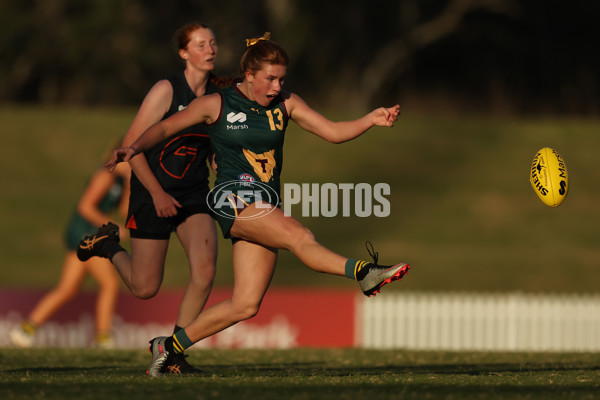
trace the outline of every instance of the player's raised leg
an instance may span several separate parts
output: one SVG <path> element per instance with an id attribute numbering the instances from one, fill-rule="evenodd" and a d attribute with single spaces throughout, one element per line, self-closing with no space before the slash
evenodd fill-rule
<path id="1" fill-rule="evenodd" d="M 326 248 L 317 242 L 311 232 L 293 217 L 285 215 L 282 210 L 265 203 L 254 203 L 246 208 L 242 213 L 244 217 L 236 220 L 231 229 L 232 236 L 259 243 L 269 247 L 286 249 L 290 251 L 306 265 L 315 271 L 348 277 L 357 280 L 365 296 L 372 296 L 379 292 L 384 285 L 393 281 L 402 279 L 410 267 L 407 263 L 402 263 L 386 266 L 378 265 L 378 255 L 369 243 L 367 250 L 373 258 L 373 262 L 346 258 Z M 264 212 L 269 207 L 273 208 L 271 212 Z M 257 214 L 258 218 L 247 218 Z"/>

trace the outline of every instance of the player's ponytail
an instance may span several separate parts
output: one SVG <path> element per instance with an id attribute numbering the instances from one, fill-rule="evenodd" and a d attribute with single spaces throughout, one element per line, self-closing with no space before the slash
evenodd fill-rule
<path id="1" fill-rule="evenodd" d="M 258 38 L 246 39 L 247 48 L 242 57 L 240 63 L 240 67 L 242 75 L 247 71 L 255 72 L 261 70 L 262 66 L 266 64 L 289 66 L 289 58 L 286 51 L 278 44 L 270 40 L 270 33 L 266 31 L 265 35 Z"/>
<path id="2" fill-rule="evenodd" d="M 258 43 L 259 41 L 264 40 L 270 40 L 270 32 L 264 32 L 266 33 L 262 36 L 258 38 L 254 38 L 246 39 L 246 47 L 250 47 Z"/>
<path id="3" fill-rule="evenodd" d="M 236 83 L 236 79 L 230 77 L 222 76 L 217 76 L 211 73 L 209 78 L 209 82 L 214 85 L 220 88 L 231 86 L 235 81 Z"/>

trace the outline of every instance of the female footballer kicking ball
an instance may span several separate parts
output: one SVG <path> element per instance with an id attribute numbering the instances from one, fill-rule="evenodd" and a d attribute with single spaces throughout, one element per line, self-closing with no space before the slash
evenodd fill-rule
<path id="1" fill-rule="evenodd" d="M 333 122 L 312 109 L 296 94 L 281 89 L 287 72 L 288 56 L 284 49 L 267 38 L 248 40 L 248 46 L 241 60 L 242 82 L 218 93 L 201 97 L 195 100 L 184 110 L 150 127 L 129 147 L 116 150 L 112 160 L 105 166 L 112 169 L 118 162 L 128 161 L 137 154 L 193 124 L 204 123 L 209 127 L 210 142 L 217 166 L 217 180 L 215 185 L 228 184 L 227 201 L 223 201 L 214 190 L 209 201 L 213 209 L 221 207 L 215 216 L 225 236 L 233 239 L 233 263 L 234 281 L 232 297 L 205 310 L 191 323 L 170 337 L 158 337 L 151 341 L 152 360 L 148 373 L 152 376 L 161 376 L 168 371 L 174 357 L 195 343 L 240 322 L 256 315 L 273 276 L 279 248 L 289 250 L 306 265 L 315 271 L 348 277 L 357 281 L 365 295 L 371 296 L 379 292 L 385 284 L 402 278 L 409 268 L 408 264 L 402 263 L 391 266 L 377 265 L 377 254 L 372 252 L 374 263 L 346 258 L 331 251 L 316 242 L 313 234 L 297 220 L 284 214 L 277 204 L 276 196 L 267 196 L 270 189 L 279 194 L 284 134 L 290 118 L 306 130 L 330 142 L 341 143 L 356 138 L 373 126 L 392 127 L 400 112 L 400 107 L 379 108 L 354 121 Z"/>

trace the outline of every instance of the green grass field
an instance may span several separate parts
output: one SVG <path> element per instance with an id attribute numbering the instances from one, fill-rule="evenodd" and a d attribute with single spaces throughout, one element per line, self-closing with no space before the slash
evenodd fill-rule
<path id="1" fill-rule="evenodd" d="M 190 352 L 190 363 L 202 366 L 204 373 L 198 376 L 170 376 L 163 378 L 149 378 L 144 374 L 150 359 L 148 351 L 106 351 L 90 349 L 42 349 L 18 350 L 0 349 L 0 399 L 115 399 L 142 400 L 162 398 L 177 399 L 330 399 L 334 400 L 357 399 L 517 399 L 596 399 L 600 389 L 600 356 L 587 354 L 523 354 L 381 351 L 334 349 L 261 350 L 203 350 Z"/>
<path id="2" fill-rule="evenodd" d="M 600 121 L 565 119 L 511 119 L 415 115 L 405 110 L 395 129 L 374 129 L 354 142 L 332 146 L 291 125 L 287 135 L 284 181 L 296 183 L 390 183 L 392 211 L 389 218 L 302 218 L 296 208 L 292 213 L 311 229 L 323 244 L 349 257 L 365 257 L 364 240 L 372 240 L 382 262 L 409 261 L 413 268 L 401 285 L 390 285 L 389 290 L 596 292 L 600 279 L 598 235 L 600 220 L 598 168 L 594 151 L 600 147 Z M 150 398 L 331 399 L 397 398 L 410 399 L 470 399 L 493 398 L 528 399 L 597 399 L 600 382 L 600 356 L 596 354 L 515 354 L 302 349 L 281 351 L 251 350 L 203 350 L 190 352 L 192 364 L 204 366 L 204 376 L 151 379 L 144 375 L 150 357 L 146 351 L 112 351 L 57 349 L 20 350 L 0 348 L 0 399 L 146 399 Z M 101 163 L 101 156 L 111 140 L 125 132 L 136 110 L 31 108 L 5 106 L 0 111 L 3 146 L 0 159 L 0 252 L 1 256 L 0 287 L 48 288 L 58 279 L 63 255 L 62 230 L 90 173 Z M 572 184 L 566 202 L 555 210 L 547 207 L 536 198 L 527 179 L 534 152 L 546 145 L 557 149 L 566 160 Z M 347 280 L 311 273 L 289 254 L 282 252 L 273 285 L 350 285 Z M 167 262 L 164 287 L 181 287 L 187 282 L 186 258 L 174 239 Z M 221 239 L 216 285 L 225 286 L 231 284 L 230 243 Z M 331 115 L 335 118 L 353 117 L 348 115 Z"/>
<path id="3" fill-rule="evenodd" d="M 286 139 L 284 181 L 296 183 L 388 183 L 391 187 L 391 214 L 388 218 L 301 217 L 299 208 L 292 208 L 292 213 L 314 232 L 320 242 L 348 257 L 368 257 L 363 242 L 371 239 L 383 262 L 409 261 L 413 268 L 405 283 L 394 289 L 432 290 L 575 292 L 595 292 L 600 279 L 598 235 L 600 228 L 600 172 L 594 151 L 600 147 L 600 121 L 571 119 L 525 119 L 416 115 L 405 109 L 395 129 L 375 128 L 357 140 L 341 145 L 329 144 L 291 124 Z M 113 138 L 123 136 L 136 110 L 4 107 L 0 111 L 3 145 L 0 166 L 1 195 L 0 202 L 0 252 L 3 266 L 0 270 L 0 287 L 49 287 L 57 280 L 63 256 L 62 230 L 89 175 L 101 162 L 101 156 Z M 566 161 L 571 179 L 570 192 L 565 202 L 555 209 L 542 205 L 527 182 L 530 164 L 536 151 L 544 146 L 556 148 Z M 347 280 L 316 274 L 304 267 L 290 254 L 282 252 L 273 285 L 348 285 Z M 177 240 L 173 240 L 167 264 L 164 286 L 175 287 L 185 285 L 187 278 L 186 261 Z M 231 283 L 230 242 L 221 240 L 216 285 L 226 286 Z M 350 118 L 354 116 L 327 114 L 334 118 Z"/>

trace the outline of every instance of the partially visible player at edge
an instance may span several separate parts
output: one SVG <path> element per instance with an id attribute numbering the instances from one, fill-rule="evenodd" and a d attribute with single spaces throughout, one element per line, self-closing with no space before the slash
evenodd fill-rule
<path id="1" fill-rule="evenodd" d="M 282 90 L 289 60 L 286 51 L 267 37 L 248 40 L 248 46 L 241 60 L 242 82 L 217 94 L 202 97 L 190 103 L 187 109 L 151 127 L 130 147 L 116 150 L 112 161 L 105 166 L 112 169 L 120 160 L 125 161 L 187 126 L 203 122 L 209 125 L 211 147 L 216 156 L 217 178 L 215 186 L 228 181 L 232 192 L 227 199 L 235 207 L 227 207 L 217 192 L 209 201 L 213 208 L 221 206 L 219 215 L 229 211 L 229 216 L 215 215 L 225 237 L 232 237 L 234 281 L 232 297 L 205 310 L 191 323 L 170 337 L 158 337 L 151 340 L 152 361 L 149 370 L 150 376 L 162 376 L 170 367 L 174 356 L 199 341 L 257 314 L 274 272 L 279 248 L 289 250 L 307 266 L 316 271 L 356 279 L 365 295 L 371 296 L 379 292 L 382 286 L 392 281 L 401 279 L 410 267 L 404 263 L 391 266 L 377 265 L 377 255 L 372 248 L 368 249 L 374 260 L 370 262 L 346 258 L 331 251 L 316 242 L 312 233 L 295 219 L 284 215 L 281 209 L 263 200 L 269 198 L 266 192 L 250 201 L 243 201 L 236 190 L 244 191 L 244 199 L 249 200 L 248 181 L 261 182 L 279 193 L 283 140 L 288 121 L 292 119 L 302 128 L 330 142 L 339 143 L 355 139 L 373 126 L 392 127 L 400 112 L 400 107 L 379 108 L 354 121 L 333 122 L 312 109 L 296 94 Z M 242 135 L 232 135 L 225 115 L 246 115 Z M 256 192 L 262 189 L 256 184 L 252 189 Z"/>
<path id="2" fill-rule="evenodd" d="M 92 233 L 109 221 L 113 213 L 118 213 L 121 219 L 126 217 L 129 192 L 130 166 L 120 167 L 112 174 L 99 165 L 87 183 L 65 231 L 65 242 L 67 249 L 59 281 L 55 287 L 40 299 L 29 313 L 26 319 L 10 331 L 9 338 L 14 345 L 23 348 L 32 347 L 39 328 L 77 295 L 88 273 L 98 284 L 98 293 L 95 306 L 95 331 L 93 347 L 109 349 L 114 347 L 112 332 L 112 325 L 120 287 L 119 277 L 107 260 L 99 259 L 91 259 L 85 262 L 78 260 L 76 252 L 81 237 Z M 122 145 L 119 138 L 104 156 L 102 163 L 106 162 L 112 155 L 112 151 Z M 125 227 L 119 227 L 124 237 L 128 236 Z"/>
<path id="3" fill-rule="evenodd" d="M 132 169 L 131 196 L 127 222 L 131 238 L 131 254 L 127 253 L 118 243 L 115 226 L 111 224 L 102 227 L 97 234 L 83 239 L 77 254 L 82 260 L 97 255 L 89 250 L 96 250 L 95 240 L 107 236 L 114 239 L 107 242 L 104 256 L 114 264 L 126 285 L 134 296 L 145 299 L 153 297 L 159 290 L 163 278 L 165 261 L 171 233 L 175 232 L 189 260 L 190 275 L 188 284 L 180 304 L 174 332 L 191 323 L 201 312 L 211 291 L 216 269 L 217 244 L 215 223 L 209 214 L 206 197 L 209 192 L 207 158 L 210 151 L 207 129 L 204 125 L 190 125 L 183 127 L 171 137 L 155 144 L 130 161 Z M 183 110 L 195 98 L 217 92 L 218 86 L 227 86 L 233 83 L 231 79 L 215 77 L 212 73 L 217 55 L 217 46 L 214 32 L 204 24 L 192 23 L 181 27 L 176 35 L 179 56 L 185 63 L 185 69 L 175 76 L 157 82 L 147 94 L 123 141 L 124 146 L 131 144 L 151 125 Z M 190 365 L 184 355 L 178 355 L 171 365 L 170 373 L 194 373 L 199 371 Z"/>

